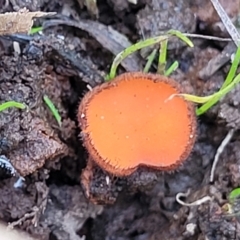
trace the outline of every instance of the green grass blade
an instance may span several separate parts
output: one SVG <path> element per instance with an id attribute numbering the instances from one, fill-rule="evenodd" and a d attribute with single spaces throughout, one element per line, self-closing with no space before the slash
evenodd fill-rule
<path id="1" fill-rule="evenodd" d="M 216 97 L 217 98 L 211 99 L 212 100 L 205 103 L 205 104 L 200 107 L 196 109 L 196 115 L 199 116 L 203 114 L 208 110 L 220 100 Z"/>
<path id="2" fill-rule="evenodd" d="M 170 30 L 167 35 L 160 36 L 147 39 L 139 42 L 130 46 L 118 54 L 117 55 L 114 60 L 111 66 L 111 68 L 109 73 L 105 78 L 106 82 L 112 79 L 116 76 L 116 71 L 118 66 L 121 62 L 124 59 L 131 54 L 143 48 L 165 41 L 169 39 L 170 35 L 174 35 L 191 47 L 193 47 L 194 46 L 191 40 L 186 36 L 179 31 L 175 30 Z M 166 45 L 167 43 L 165 42 L 161 51 L 159 58 L 159 62 L 161 62 L 163 66 L 166 61 L 166 57 L 167 49 Z M 161 73 L 162 71 L 161 67 L 162 68 L 160 63 L 160 65 L 158 69 Z M 148 67 L 144 70 L 146 71 Z"/>
<path id="3" fill-rule="evenodd" d="M 239 47 L 236 52 L 235 56 L 230 69 L 228 73 L 227 77 L 221 88 L 222 89 L 224 88 L 231 83 L 235 76 L 240 60 L 240 47 Z"/>
<path id="4" fill-rule="evenodd" d="M 232 190 L 229 195 L 229 198 L 230 202 L 233 202 L 235 199 L 240 197 L 240 188 L 235 188 L 237 189 Z"/>
<path id="5" fill-rule="evenodd" d="M 209 109 L 212 105 L 213 102 L 217 102 L 219 99 L 225 95 L 235 87 L 240 81 L 240 74 L 238 74 L 230 84 L 223 89 L 211 95 L 203 97 L 199 97 L 194 95 L 186 94 L 176 94 L 176 95 L 184 97 L 186 100 L 191 101 L 195 103 L 205 103 L 202 107 L 196 110 L 197 115 L 199 115 L 203 113 Z"/>
<path id="6" fill-rule="evenodd" d="M 201 104 L 208 102 L 214 95 L 214 94 L 209 96 L 201 97 L 195 95 L 187 94 L 174 94 L 169 98 L 175 97 L 173 96 L 178 96 L 182 97 L 186 100 L 196 103 Z"/>
<path id="7" fill-rule="evenodd" d="M 223 89 L 212 95 L 212 99 L 196 110 L 196 113 L 198 116 L 204 113 L 210 108 L 217 102 L 225 95 L 235 87 L 240 81 L 240 74 L 238 74 L 234 79 L 228 86 Z"/>
<path id="8" fill-rule="evenodd" d="M 154 49 L 151 54 L 147 57 L 147 62 L 145 66 L 143 71 L 144 73 L 148 73 L 150 68 L 151 67 L 154 60 L 156 56 L 157 51 L 158 50 Z"/>
<path id="9" fill-rule="evenodd" d="M 121 62 L 124 59 L 131 54 L 143 48 L 153 45 L 162 41 L 169 38 L 169 36 L 165 36 L 160 36 L 144 40 L 132 45 L 121 52 L 116 56 L 112 64 L 109 75 L 108 74 L 107 81 L 108 81 L 112 79 L 116 76 L 116 71 L 118 66 Z"/>
<path id="10" fill-rule="evenodd" d="M 43 97 L 44 101 L 52 113 L 59 125 L 61 128 L 61 117 L 57 109 L 53 103 L 49 98 L 47 95 L 44 95 Z"/>
<path id="11" fill-rule="evenodd" d="M 165 75 L 165 71 L 167 59 L 167 50 L 168 40 L 167 39 L 160 42 L 159 57 L 158 66 L 157 73 L 161 75 Z"/>
<path id="12" fill-rule="evenodd" d="M 240 60 L 240 47 L 238 48 L 233 61 L 230 69 L 225 81 L 219 91 L 220 92 L 221 92 L 228 86 L 237 79 L 233 80 L 237 70 Z M 196 112 L 198 116 L 201 115 L 211 108 L 212 106 L 216 104 L 223 95 L 219 94 L 222 96 L 213 98 L 208 102 L 207 102 L 196 110 Z"/>
<path id="13" fill-rule="evenodd" d="M 172 65 L 166 70 L 164 75 L 167 76 L 171 75 L 173 71 L 174 72 L 179 66 L 179 62 L 178 61 L 174 61 Z"/>
<path id="14" fill-rule="evenodd" d="M 22 103 L 21 103 L 14 101 L 8 101 L 6 102 L 5 102 L 1 104 L 0 105 L 0 112 L 12 107 L 18 108 L 20 109 L 24 109 L 27 107 Z"/>
<path id="15" fill-rule="evenodd" d="M 35 34 L 43 30 L 43 27 L 35 27 L 31 28 L 31 29 L 29 33 L 31 35 Z"/>
<path id="16" fill-rule="evenodd" d="M 194 47 L 194 44 L 193 43 L 187 36 L 180 32 L 181 31 L 171 29 L 171 31 L 170 29 L 167 33 L 171 35 L 174 35 L 180 39 L 184 42 L 190 47 Z"/>

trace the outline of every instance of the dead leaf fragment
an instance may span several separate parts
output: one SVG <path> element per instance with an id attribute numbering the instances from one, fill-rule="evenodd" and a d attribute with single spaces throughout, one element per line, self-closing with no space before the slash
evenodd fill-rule
<path id="1" fill-rule="evenodd" d="M 31 30 L 33 23 L 33 18 L 41 17 L 56 14 L 52 12 L 48 13 L 42 12 L 30 12 L 25 8 L 23 9 L 22 9 L 18 12 L 9 12 L 2 14 L 0 14 L 0 35 L 12 34 L 19 33 L 27 33 Z"/>

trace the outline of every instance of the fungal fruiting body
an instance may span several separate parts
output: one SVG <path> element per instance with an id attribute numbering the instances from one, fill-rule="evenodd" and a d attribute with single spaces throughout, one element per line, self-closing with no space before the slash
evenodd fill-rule
<path id="1" fill-rule="evenodd" d="M 127 73 L 118 76 L 111 81 L 96 87 L 85 95 L 80 104 L 78 111 L 78 118 L 80 126 L 82 130 L 83 142 L 93 160 L 102 168 L 112 174 L 118 176 L 124 176 L 129 175 L 135 171 L 139 166 L 144 166 L 155 169 L 164 170 L 174 170 L 188 157 L 195 141 L 196 131 L 196 119 L 193 105 L 178 95 L 181 91 L 181 87 L 173 80 L 157 74 L 146 74 L 139 72 Z"/>

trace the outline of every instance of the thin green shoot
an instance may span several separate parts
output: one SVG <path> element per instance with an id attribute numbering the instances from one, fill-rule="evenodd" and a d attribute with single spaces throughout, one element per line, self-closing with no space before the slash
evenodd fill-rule
<path id="1" fill-rule="evenodd" d="M 165 41 L 160 42 L 161 48 L 160 47 L 159 61 L 158 70 L 157 72 L 166 76 L 168 76 L 179 67 L 179 64 L 176 60 L 166 71 L 167 53 L 167 49 L 168 39 L 164 40 Z M 187 36 L 180 32 L 180 31 L 171 29 L 166 33 L 169 35 L 176 36 L 190 47 L 194 47 L 194 45 L 193 43 Z"/>
<path id="2" fill-rule="evenodd" d="M 240 60 L 240 47 L 238 48 L 233 61 L 230 69 L 225 81 L 224 82 L 222 86 L 219 91 L 220 92 L 221 92 L 230 84 L 235 80 L 233 80 L 237 70 Z M 220 94 L 219 97 L 213 98 L 197 109 L 196 112 L 198 116 L 204 113 L 220 100 L 220 98 L 224 96 Z"/>
<path id="3" fill-rule="evenodd" d="M 15 107 L 14 108 L 24 109 L 26 108 L 25 104 L 14 101 L 8 101 L 6 102 L 5 102 L 1 104 L 0 105 L 0 112 L 1 112 L 9 108 Z"/>
<path id="4" fill-rule="evenodd" d="M 44 101 L 50 110 L 57 122 L 60 127 L 61 127 L 61 123 L 62 123 L 60 114 L 59 113 L 57 109 L 53 103 L 46 94 L 45 96 L 44 94 L 43 99 Z"/>
<path id="5" fill-rule="evenodd" d="M 151 67 L 156 56 L 157 51 L 155 48 L 147 58 L 147 62 L 145 66 L 143 71 L 144 73 L 148 73 L 150 68 Z"/>
<path id="6" fill-rule="evenodd" d="M 160 42 L 159 57 L 157 72 L 157 73 L 161 75 L 165 75 L 165 71 L 167 59 L 167 50 L 168 40 L 166 39 Z"/>
<path id="7" fill-rule="evenodd" d="M 179 66 L 179 62 L 178 61 L 174 61 L 172 65 L 166 70 L 165 69 L 165 74 L 163 75 L 167 76 L 171 75 Z"/>
<path id="8" fill-rule="evenodd" d="M 210 101 L 205 102 L 202 106 L 196 109 L 196 115 L 199 116 L 203 114 L 207 111 L 220 100 L 220 98 L 224 96 L 225 95 L 220 95 L 222 96 L 218 95 L 220 96 L 214 98 L 214 97 L 210 99 L 208 100 Z"/>
<path id="9" fill-rule="evenodd" d="M 172 35 L 174 35 L 180 39 L 184 42 L 190 47 L 192 47 L 190 48 L 194 47 L 194 44 L 193 43 L 187 36 L 180 32 L 181 31 L 171 29 L 171 30 L 168 31 L 167 34 Z"/>
<path id="10" fill-rule="evenodd" d="M 199 104 L 203 104 L 209 102 L 214 96 L 214 94 L 208 96 L 204 96 L 204 97 L 188 94 L 184 94 L 184 93 L 182 94 L 175 94 L 171 97 L 178 96 L 180 96 L 184 98 L 189 101 Z"/>
<path id="11" fill-rule="evenodd" d="M 109 73 L 105 78 L 106 81 L 110 81 L 112 79 L 116 76 L 116 71 L 118 66 L 121 62 L 123 60 L 131 54 L 143 48 L 148 47 L 152 45 L 156 44 L 169 39 L 171 36 L 175 36 L 179 38 L 192 48 L 194 46 L 192 42 L 187 36 L 180 32 L 175 30 L 171 30 L 169 31 L 168 31 L 167 35 L 164 35 L 151 38 L 144 40 L 132 45 L 125 49 L 116 56 L 111 66 L 110 72 Z M 162 58 L 161 56 L 159 57 L 164 59 L 164 55 Z"/>
<path id="12" fill-rule="evenodd" d="M 127 57 L 131 54 L 143 48 L 153 45 L 162 41 L 170 37 L 168 36 L 159 36 L 157 37 L 151 38 L 144 40 L 132 45 L 124 50 L 118 54 L 117 55 L 114 60 L 111 67 L 110 72 L 106 78 L 107 82 L 108 81 L 112 79 L 116 76 L 116 71 L 118 66 L 121 62 L 121 61 Z"/>
<path id="13" fill-rule="evenodd" d="M 181 96 L 185 98 L 186 100 L 191 101 L 197 103 L 208 103 L 214 99 L 218 99 L 218 100 L 232 90 L 240 81 L 240 74 L 238 74 L 234 79 L 228 86 L 221 90 L 211 95 L 203 97 L 199 97 L 194 95 L 186 94 L 176 94 L 177 96 Z M 197 113 L 198 115 L 198 112 Z"/>
<path id="14" fill-rule="evenodd" d="M 239 83 L 240 81 L 240 74 L 239 74 L 234 78 L 235 75 L 240 61 L 240 48 L 238 48 L 233 61 L 230 69 L 225 81 L 219 91 L 211 95 L 203 97 L 187 94 L 180 94 L 180 96 L 183 96 L 186 100 L 194 102 L 199 104 L 203 104 L 202 106 L 197 109 L 196 108 L 196 113 L 198 116 L 204 113 L 209 109 L 215 104 L 224 96 L 235 87 L 235 85 Z"/>
<path id="15" fill-rule="evenodd" d="M 43 27 L 32 27 L 29 33 L 31 35 L 38 33 L 43 30 Z"/>
<path id="16" fill-rule="evenodd" d="M 240 188 L 235 188 L 237 189 L 232 190 L 229 195 L 228 197 L 230 202 L 230 203 L 235 202 L 233 201 L 237 198 L 240 198 Z"/>
<path id="17" fill-rule="evenodd" d="M 226 216 L 231 217 L 235 216 L 239 216 L 240 214 L 238 207 L 237 208 L 235 207 L 239 205 L 238 201 L 239 203 L 240 197 L 240 189 L 239 187 L 237 188 L 232 190 L 228 196 L 229 203 L 227 203 L 223 206 L 225 206 L 224 210 L 228 213 L 227 214 Z"/>
<path id="18" fill-rule="evenodd" d="M 231 66 L 226 79 L 221 88 L 222 89 L 226 87 L 228 85 L 233 81 L 235 74 L 236 76 L 237 69 L 239 65 L 240 61 L 240 46 L 237 50 L 235 55 Z"/>

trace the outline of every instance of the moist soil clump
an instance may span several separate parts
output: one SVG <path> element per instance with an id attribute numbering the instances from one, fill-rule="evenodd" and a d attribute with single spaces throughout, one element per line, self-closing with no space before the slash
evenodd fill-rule
<path id="1" fill-rule="evenodd" d="M 42 26 L 44 31 L 33 35 L 19 34 L 0 36 L 0 103 L 15 101 L 25 103 L 26 109 L 10 108 L 0 112 L 0 219 L 14 228 L 26 232 L 35 239 L 46 240 L 123 240 L 141 240 L 166 239 L 170 240 L 205 239 L 240 239 L 239 210 L 239 198 L 231 204 L 233 214 L 229 214 L 229 193 L 234 189 L 239 187 L 240 177 L 240 141 L 238 132 L 240 127 L 239 94 L 240 89 L 238 85 L 216 105 L 198 119 L 197 139 L 193 149 L 186 162 L 176 171 L 157 171 L 141 167 L 129 176 L 117 177 L 106 172 L 97 165 L 82 145 L 82 137 L 77 118 L 77 110 L 82 97 L 94 87 L 103 83 L 115 56 L 127 47 L 142 39 L 159 35 L 171 29 L 192 33 L 219 36 L 229 36 L 220 26 L 221 22 L 215 14 L 205 14 L 210 11 L 214 12 L 208 1 L 158 1 L 150 0 L 128 1 L 99 0 L 95 6 L 95 1 L 85 0 L 71 1 L 56 1 L 34 0 L 29 6 L 29 1 L 19 0 L 3 1 L 0 4 L 1 13 L 17 11 L 25 7 L 31 11 L 57 12 L 57 15 L 35 19 L 35 26 Z M 185 92 L 204 96 L 218 91 L 227 75 L 230 65 L 230 56 L 235 50 L 234 46 L 228 43 L 193 38 L 194 48 L 189 48 L 178 39 L 170 40 L 167 66 L 177 59 L 180 67 L 171 75 L 183 88 Z M 155 46 L 133 54 L 120 64 L 118 73 L 143 70 L 146 60 L 146 56 L 154 50 Z M 211 169 L 218 147 L 229 132 L 233 132 L 232 138 L 220 155 L 211 183 L 210 181 Z M 238 18 L 239 0 L 230 0 L 226 9 L 233 22 Z M 44 100 L 47 96 L 55 106 L 61 117 L 60 122 L 56 119 Z M 153 62 L 150 72 L 156 72 L 156 62 Z"/>

